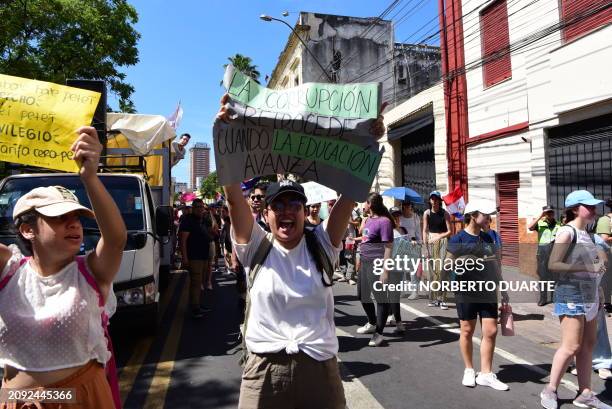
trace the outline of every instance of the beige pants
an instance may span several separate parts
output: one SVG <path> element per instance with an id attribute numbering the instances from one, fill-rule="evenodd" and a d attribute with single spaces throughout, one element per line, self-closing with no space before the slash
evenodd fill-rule
<path id="1" fill-rule="evenodd" d="M 0 402 L 0 409 L 66 409 L 94 409 L 103 408 L 114 409 L 114 403 L 111 390 L 107 380 L 104 368 L 100 364 L 95 361 L 89 361 L 91 362 L 67 378 L 52 385 L 48 385 L 44 388 L 34 388 L 42 390 L 46 388 L 61 389 L 72 389 L 75 394 L 77 403 L 52 403 L 30 402 L 26 403 L 22 402 Z"/>
<path id="2" fill-rule="evenodd" d="M 190 260 L 189 263 L 190 287 L 189 288 L 189 303 L 191 308 L 200 307 L 201 287 L 204 279 L 207 279 L 209 273 L 208 269 L 209 261 L 207 260 Z"/>
<path id="3" fill-rule="evenodd" d="M 249 354 L 243 371 L 239 402 L 239 409 L 252 409 L 277 408 L 287 409 L 300 408 L 333 409 L 345 409 L 346 403 L 337 361 L 335 357 L 325 361 L 318 361 L 301 352 L 291 355 L 282 352 L 267 354 Z"/>
<path id="4" fill-rule="evenodd" d="M 446 272 L 441 268 L 444 264 L 446 257 L 448 239 L 444 238 L 432 244 L 428 244 L 429 259 L 436 260 L 428 265 L 429 278 L 430 282 L 444 282 L 448 281 Z M 437 301 L 446 302 L 446 291 L 434 291 L 430 290 L 429 297 L 429 301 Z M 431 233 L 429 238 L 431 240 Z"/>

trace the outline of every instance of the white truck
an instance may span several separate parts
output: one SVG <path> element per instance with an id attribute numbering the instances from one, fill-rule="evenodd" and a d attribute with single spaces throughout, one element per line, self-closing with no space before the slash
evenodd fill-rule
<path id="1" fill-rule="evenodd" d="M 113 285 L 118 302 L 117 312 L 114 319 L 127 320 L 147 334 L 155 333 L 158 325 L 158 309 L 160 293 L 160 283 L 170 271 L 172 248 L 171 232 L 173 212 L 170 192 L 169 137 L 167 128 L 163 142 L 143 155 L 138 146 L 130 142 L 128 147 L 111 148 L 112 137 L 106 148 L 106 165 L 100 168 L 100 178 L 118 205 L 127 228 L 128 237 L 120 268 Z M 23 167 L 18 174 L 8 176 L 0 182 L 0 243 L 11 244 L 18 241 L 12 226 L 12 212 L 16 200 L 34 187 L 60 185 L 74 192 L 84 206 L 90 206 L 88 198 L 78 175 L 66 173 L 23 173 Z M 94 248 L 100 236 L 95 220 L 83 219 L 84 241 L 81 247 L 81 254 Z M 159 185 L 151 187 L 145 167 L 147 158 L 161 160 L 161 174 L 157 175 Z M 128 123 L 135 118 L 120 113 Z M 121 134 L 129 133 L 124 123 Z M 108 126 L 111 134 L 116 131 L 112 126 Z M 164 121 L 164 117 L 155 117 L 159 121 Z M 111 120 L 111 125 L 118 122 Z"/>

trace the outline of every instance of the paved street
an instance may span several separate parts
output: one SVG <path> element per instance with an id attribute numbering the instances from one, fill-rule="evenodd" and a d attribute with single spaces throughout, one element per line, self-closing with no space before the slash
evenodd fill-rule
<path id="1" fill-rule="evenodd" d="M 402 313 L 408 329 L 404 336 L 393 336 L 389 327 L 386 344 L 379 348 L 367 347 L 368 336 L 355 335 L 356 328 L 365 322 L 363 311 L 356 298 L 356 287 L 338 282 L 334 287 L 336 298 L 336 321 L 340 343 L 340 357 L 347 400 L 349 409 L 403 408 L 410 407 L 437 408 L 491 408 L 494 401 L 497 408 L 539 408 L 539 394 L 550 366 L 558 326 L 548 311 L 532 312 L 538 307 L 515 305 L 517 337 L 498 337 L 495 365 L 499 378 L 510 385 L 510 392 L 500 392 L 484 387 L 469 389 L 460 385 L 463 367 L 459 353 L 456 315 L 452 308 L 447 311 L 427 307 L 425 299 L 402 303 Z M 122 323 L 112 324 L 120 371 L 120 381 L 125 408 L 234 408 L 237 404 L 241 369 L 237 362 L 241 351 L 237 339 L 238 317 L 234 282 L 220 277 L 209 301 L 215 310 L 200 320 L 192 320 L 186 309 L 188 277 L 183 273 L 173 274 L 169 288 L 162 298 L 162 322 L 158 336 L 149 338 L 130 333 L 130 328 Z M 560 390 L 561 408 L 571 408 L 577 379 L 568 373 Z M 594 390 L 605 391 L 606 385 L 594 374 Z M 612 388 L 600 395 L 607 400 L 612 400 Z"/>

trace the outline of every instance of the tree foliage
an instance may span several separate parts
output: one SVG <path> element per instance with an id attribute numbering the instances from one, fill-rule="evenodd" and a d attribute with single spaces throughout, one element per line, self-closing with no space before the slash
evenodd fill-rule
<path id="1" fill-rule="evenodd" d="M 203 198 L 214 199 L 217 192 L 221 192 L 222 190 L 221 186 L 219 186 L 217 175 L 217 171 L 214 171 L 209 174 L 207 178 L 203 180 L 200 188 L 200 192 L 202 193 Z"/>
<path id="2" fill-rule="evenodd" d="M 134 90 L 133 86 L 125 81 L 126 75 L 117 69 L 135 64 L 139 61 L 138 56 L 137 42 L 140 37 L 134 26 L 138 19 L 137 11 L 125 0 L 14 0 L 0 2 L 0 19 L 2 26 L 0 33 L 0 73 L 62 84 L 70 78 L 106 80 L 111 91 L 119 97 L 120 110 L 135 111 L 130 97 Z"/>
<path id="3" fill-rule="evenodd" d="M 253 62 L 251 58 L 240 54 L 236 54 L 232 57 L 228 57 L 228 59 L 234 67 L 254 80 L 259 83 L 260 72 L 258 70 L 256 65 L 253 65 Z M 226 64 L 222 67 L 226 68 L 228 64 Z"/>

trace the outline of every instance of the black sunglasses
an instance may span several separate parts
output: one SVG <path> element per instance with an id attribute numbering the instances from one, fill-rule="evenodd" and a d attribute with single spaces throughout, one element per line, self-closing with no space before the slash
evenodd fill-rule
<path id="1" fill-rule="evenodd" d="M 250 196 L 251 200 L 262 200 L 264 199 L 264 195 L 252 195 Z"/>

